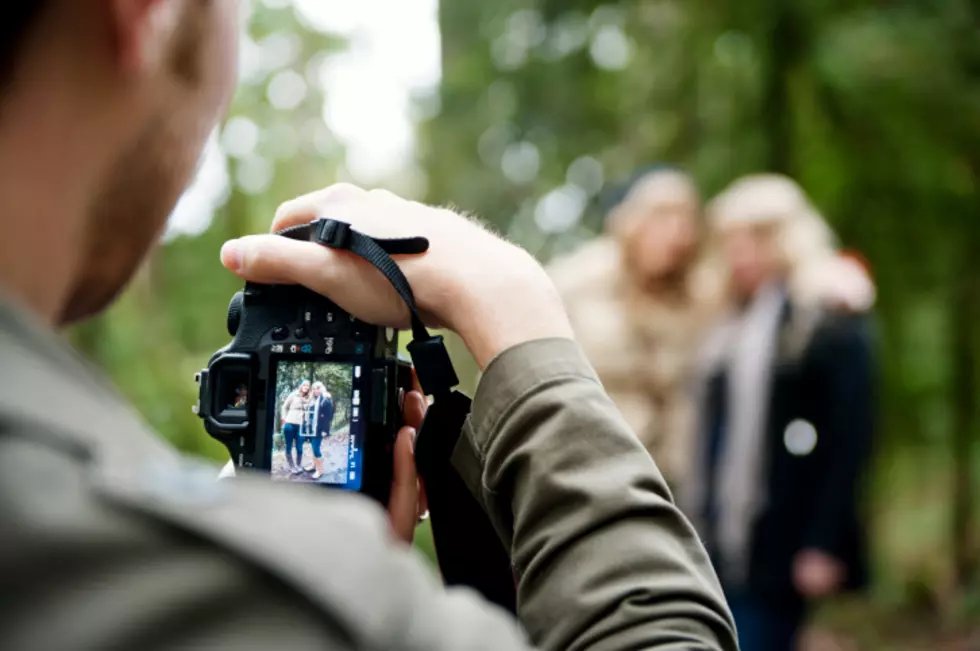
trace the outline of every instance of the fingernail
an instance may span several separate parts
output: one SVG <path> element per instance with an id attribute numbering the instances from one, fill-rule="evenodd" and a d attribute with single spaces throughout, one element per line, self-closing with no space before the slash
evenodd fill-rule
<path id="1" fill-rule="evenodd" d="M 229 269 L 234 272 L 239 272 L 242 267 L 243 253 L 242 248 L 238 240 L 232 240 L 225 243 L 221 250 L 220 256 L 222 263 Z"/>

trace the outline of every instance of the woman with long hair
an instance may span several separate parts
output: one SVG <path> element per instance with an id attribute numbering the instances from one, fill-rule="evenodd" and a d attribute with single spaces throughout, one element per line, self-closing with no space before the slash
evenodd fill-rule
<path id="1" fill-rule="evenodd" d="M 303 472 L 302 464 L 303 446 L 300 434 L 303 426 L 306 413 L 306 408 L 310 401 L 311 384 L 310 380 L 302 379 L 294 391 L 289 394 L 283 402 L 281 409 L 281 420 L 285 446 L 285 456 L 287 465 L 293 474 L 297 475 Z"/>
<path id="2" fill-rule="evenodd" d="M 334 412 L 334 406 L 331 394 L 322 382 L 318 381 L 312 384 L 312 396 L 307 408 L 306 423 L 301 434 L 309 440 L 314 458 L 311 470 L 315 471 L 312 477 L 313 480 L 318 480 L 323 476 L 324 470 L 322 455 L 322 440 L 331 435 L 331 428 Z"/>
<path id="3" fill-rule="evenodd" d="M 575 252 L 552 263 L 548 269 L 563 298 L 577 338 L 598 373 L 605 388 L 671 484 L 678 484 L 687 465 L 693 408 L 686 389 L 703 325 L 712 318 L 721 296 L 721 278 L 702 254 L 701 201 L 692 178 L 677 169 L 661 168 L 641 176 L 607 218 L 605 234 Z"/>

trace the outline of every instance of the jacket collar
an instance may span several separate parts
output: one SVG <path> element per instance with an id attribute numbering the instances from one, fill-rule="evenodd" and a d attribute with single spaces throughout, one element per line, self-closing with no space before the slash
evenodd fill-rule
<path id="1" fill-rule="evenodd" d="M 32 432 L 32 436 L 46 436 L 65 445 L 86 450 L 95 458 L 127 464 L 152 456 L 160 460 L 175 456 L 176 452 L 161 440 L 116 392 L 105 378 L 61 337 L 29 313 L 0 296 L 0 421 L 19 423 L 27 427 L 16 427 L 15 431 Z"/>

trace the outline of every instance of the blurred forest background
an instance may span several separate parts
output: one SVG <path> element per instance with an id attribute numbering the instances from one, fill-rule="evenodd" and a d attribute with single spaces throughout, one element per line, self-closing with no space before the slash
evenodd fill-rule
<path id="1" fill-rule="evenodd" d="M 879 286 L 880 426 L 866 509 L 874 532 L 875 583 L 871 594 L 829 605 L 821 615 L 822 628 L 842 634 L 840 649 L 978 648 L 961 640 L 980 619 L 980 238 L 980 9 L 972 0 L 903 1 L 837 0 L 710 2 L 706 0 L 497 0 L 442 0 L 437 9 L 442 51 L 440 79 L 409 97 L 414 146 L 410 164 L 373 178 L 362 175 L 324 111 L 337 77 L 325 72 L 357 43 L 358 31 L 325 29 L 288 0 L 251 2 L 240 93 L 212 151 L 231 182 L 213 197 L 215 216 L 193 231 L 172 233 L 121 301 L 107 315 L 72 332 L 76 343 L 106 370 L 156 429 L 184 450 L 221 460 L 223 449 L 209 440 L 189 407 L 196 399 L 192 375 L 225 340 L 225 305 L 239 283 L 218 265 L 219 245 L 228 238 L 266 229 L 279 202 L 340 179 L 381 186 L 431 202 L 455 204 L 481 216 L 543 259 L 577 246 L 597 231 L 610 193 L 637 169 L 657 161 L 678 164 L 693 172 L 707 197 L 741 174 L 769 170 L 797 177 L 835 226 L 844 244 L 867 257 Z M 423 0 L 371 1 L 364 6 L 409 12 Z M 476 370 L 461 354 L 458 362 L 473 385 Z M 394 22 L 398 17 L 379 9 L 372 20 Z M 394 37 L 393 48 L 412 46 Z"/>

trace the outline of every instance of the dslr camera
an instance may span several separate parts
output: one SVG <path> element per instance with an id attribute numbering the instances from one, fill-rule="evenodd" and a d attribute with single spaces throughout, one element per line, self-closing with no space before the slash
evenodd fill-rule
<path id="1" fill-rule="evenodd" d="M 237 469 L 251 469 L 271 475 L 272 480 L 306 483 L 363 493 L 384 504 L 388 501 L 393 469 L 393 444 L 401 423 L 403 395 L 412 388 L 412 366 L 397 356 L 397 331 L 366 324 L 345 313 L 328 299 L 300 286 L 248 284 L 231 299 L 227 319 L 228 332 L 234 339 L 211 357 L 207 368 L 195 376 L 199 386 L 199 401 L 195 409 L 209 434 L 226 446 Z"/>

